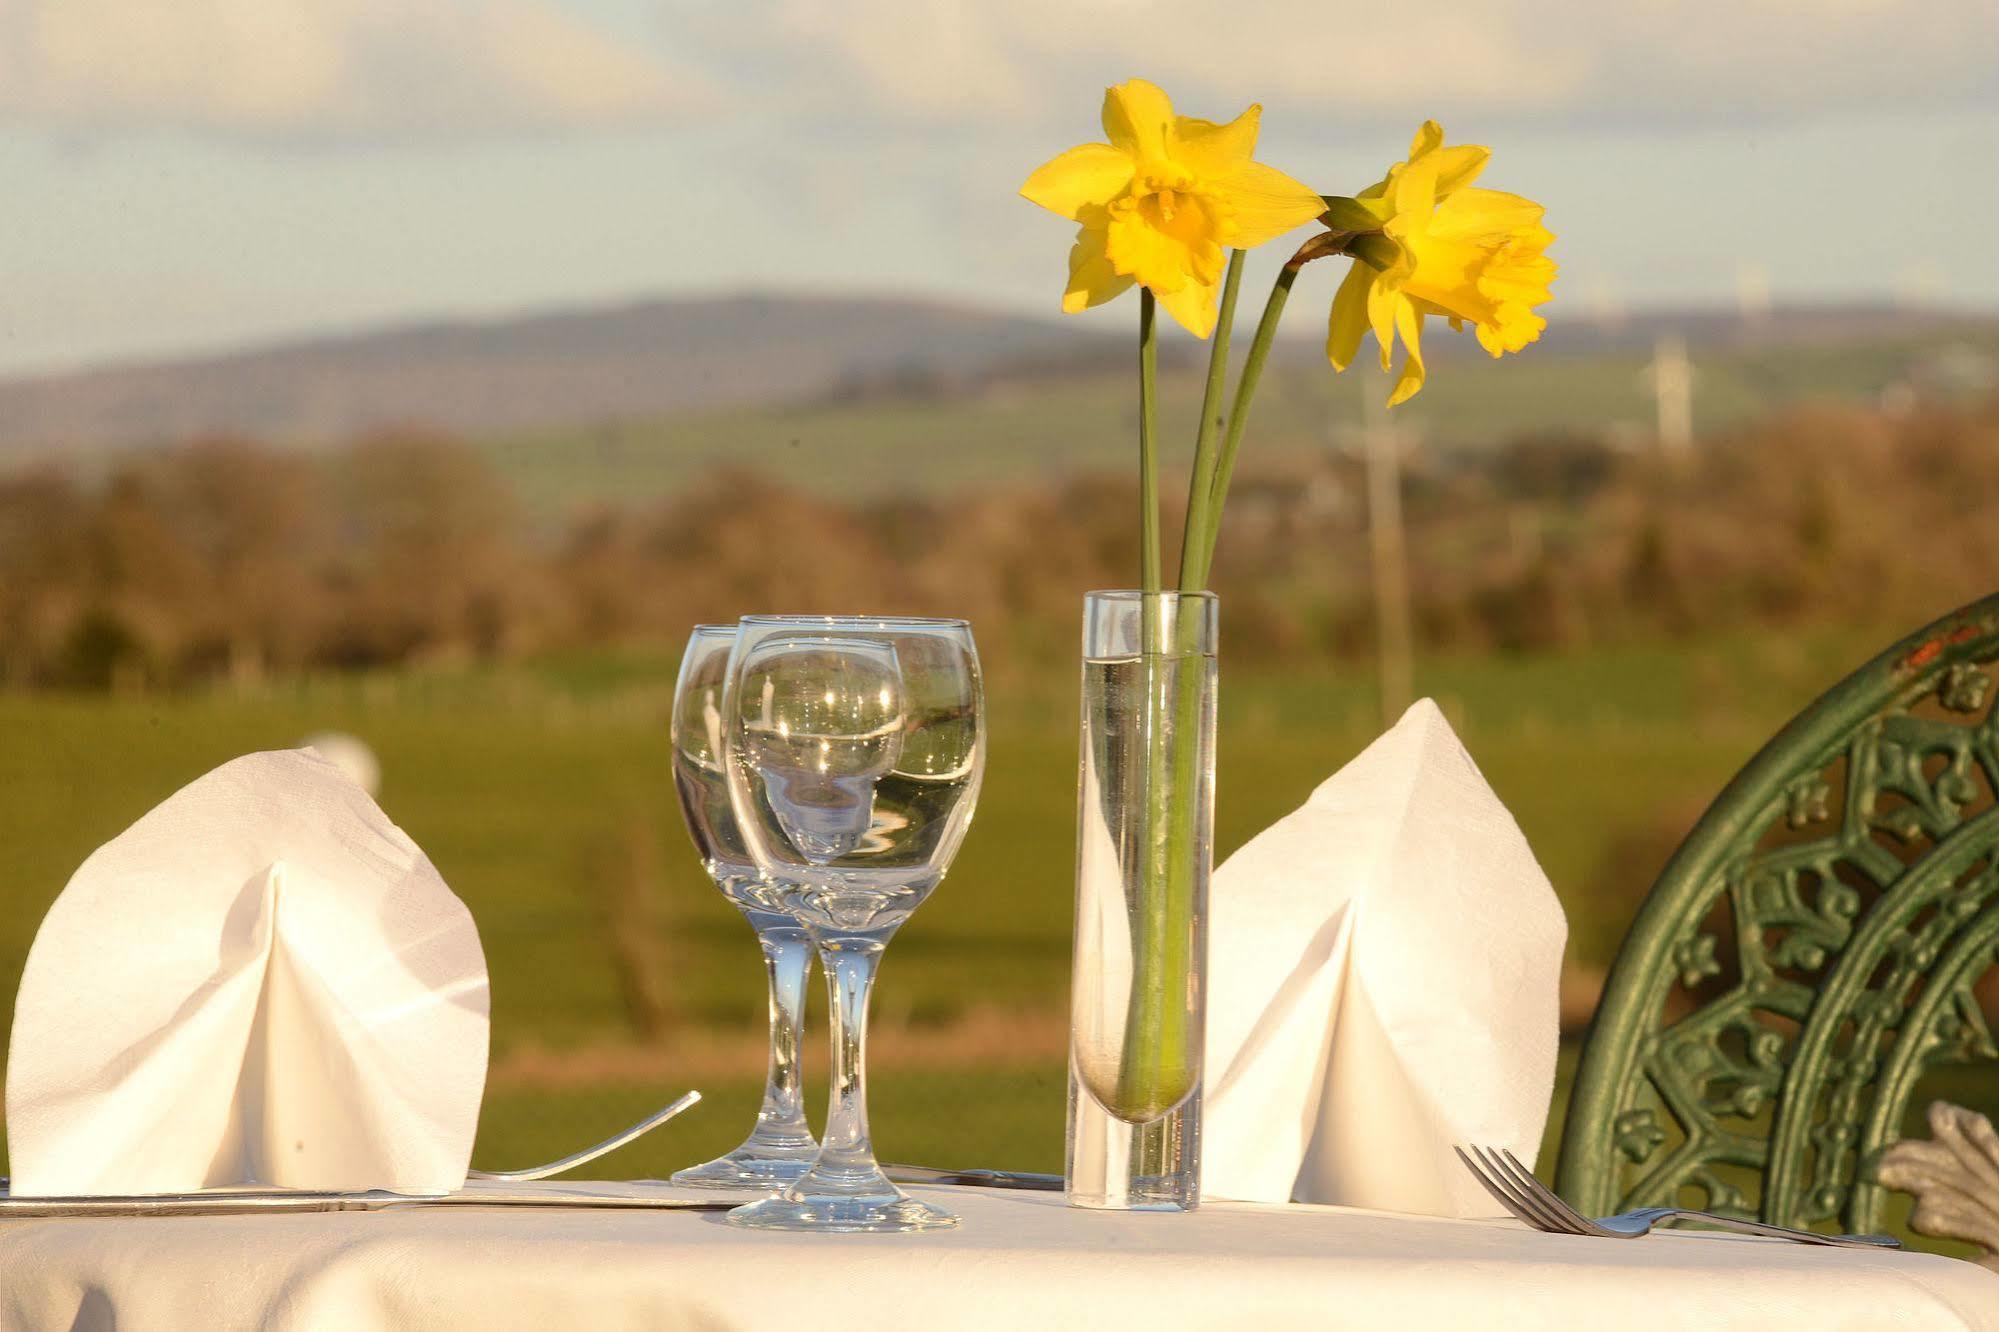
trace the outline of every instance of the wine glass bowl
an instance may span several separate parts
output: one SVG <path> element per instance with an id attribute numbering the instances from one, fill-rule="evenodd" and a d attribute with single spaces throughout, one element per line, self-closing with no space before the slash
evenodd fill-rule
<path id="1" fill-rule="evenodd" d="M 867 1005 L 880 955 L 891 937 L 941 881 L 970 824 L 985 763 L 982 686 L 969 626 L 964 621 L 893 618 L 752 616 L 741 621 L 722 707 L 723 763 L 739 829 L 757 867 L 817 946 L 833 1002 L 833 1098 L 820 1154 L 809 1172 L 780 1195 L 729 1213 L 732 1225 L 789 1230 L 906 1231 L 955 1225 L 955 1216 L 900 1193 L 878 1168 L 867 1129 L 863 1053 Z"/>
<path id="2" fill-rule="evenodd" d="M 873 827 L 875 785 L 895 768 L 902 751 L 904 723 L 900 666 L 893 645 L 865 640 L 816 640 L 782 635 L 759 642 L 742 663 L 741 706 L 742 763 L 756 781 L 755 804 L 777 827 L 773 844 L 792 850 L 807 863 L 821 866 L 861 850 Z"/>
<path id="3" fill-rule="evenodd" d="M 802 922 L 825 935 L 889 937 L 940 882 L 970 822 L 984 765 L 982 686 L 969 628 L 963 621 L 746 617 L 735 691 L 726 701 L 728 731 L 738 739 L 732 776 L 743 784 L 745 798 L 737 814 L 744 838 L 787 905 Z"/>
<path id="4" fill-rule="evenodd" d="M 818 1150 L 803 1113 L 798 1041 L 813 950 L 809 938 L 757 866 L 738 826 L 724 766 L 722 704 L 737 627 L 705 625 L 693 629 L 677 680 L 671 726 L 672 767 L 677 800 L 703 865 L 717 888 L 748 919 L 764 954 L 770 1000 L 770 1046 L 765 1093 L 755 1127 L 741 1146 L 719 1158 L 675 1173 L 671 1182 L 686 1187 L 771 1191 L 783 1187 L 804 1174 Z"/>

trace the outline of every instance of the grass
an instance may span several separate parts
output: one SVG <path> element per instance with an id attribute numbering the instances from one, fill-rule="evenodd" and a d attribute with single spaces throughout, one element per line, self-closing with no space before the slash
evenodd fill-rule
<path id="1" fill-rule="evenodd" d="M 871 1126 L 879 1154 L 884 1161 L 960 1168 L 985 1167 L 1061 1172 L 1067 1067 L 1059 1061 L 983 1065 L 928 1071 L 905 1070 L 870 1073 Z M 473 1159 L 482 1168 L 514 1168 L 553 1159 L 612 1134 L 662 1107 L 688 1088 L 684 1083 L 638 1083 L 586 1088 L 514 1088 L 489 1097 Z M 715 1157 L 739 1144 L 753 1122 L 762 1090 L 761 1079 L 702 1083 L 703 1103 L 652 1134 L 593 1163 L 588 1173 L 594 1178 L 662 1178 L 680 1167 Z M 816 1130 L 823 1122 L 823 1107 L 815 1096 L 810 1112 Z M 814 1092 L 825 1084 L 823 1076 L 813 1079 Z"/>
<path id="2" fill-rule="evenodd" d="M 0 988 L 9 993 L 40 914 L 82 857 L 184 782 L 239 752 L 294 744 L 320 728 L 353 731 L 377 749 L 387 775 L 382 803 L 422 845 L 477 916 L 494 973 L 496 1039 L 560 1044 L 619 1031 L 625 1020 L 606 956 L 597 863 L 628 836 L 651 838 L 660 850 L 659 900 L 677 941 L 673 990 L 690 1020 L 749 1023 L 759 1007 L 742 924 L 703 881 L 673 809 L 663 747 L 670 661 L 318 683 L 251 696 L 122 699 L 0 695 L 0 843 L 10 847 L 0 925 Z M 1503 798 L 1512 806 L 1574 913 L 1592 911 L 1590 885 L 1612 833 L 1712 790 L 1781 716 L 1784 705 L 1768 698 L 1712 724 L 1689 724 L 1696 657 L 1651 649 L 1596 660 L 1439 665 L 1420 683 L 1443 700 Z M 946 886 L 895 942 L 884 1000 L 934 1020 L 974 1004 L 1057 1004 L 1066 974 L 1073 815 L 1073 702 L 1056 682 L 1033 682 L 993 697 L 992 756 L 977 825 Z M 1224 691 L 1217 840 L 1223 854 L 1287 811 L 1368 741 L 1375 729 L 1367 679 L 1332 668 L 1322 675 L 1228 678 Z"/>

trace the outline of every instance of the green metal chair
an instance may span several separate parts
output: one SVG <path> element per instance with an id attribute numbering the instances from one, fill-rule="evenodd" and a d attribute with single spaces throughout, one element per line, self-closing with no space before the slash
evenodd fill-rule
<path id="1" fill-rule="evenodd" d="M 1999 961 L 1999 724 L 1994 712 L 1993 664 L 1999 661 L 1999 594 L 1961 609 L 1898 643 L 1836 686 L 1781 731 L 1722 792 L 1672 858 L 1642 907 L 1612 969 L 1582 1056 L 1556 1170 L 1557 1191 L 1590 1216 L 1670 1201 L 1792 1226 L 1878 1231 L 1889 1192 L 1874 1178 L 1875 1161 L 1898 1136 L 1920 1076 L 1935 1064 L 1999 1057 L 1972 986 Z"/>

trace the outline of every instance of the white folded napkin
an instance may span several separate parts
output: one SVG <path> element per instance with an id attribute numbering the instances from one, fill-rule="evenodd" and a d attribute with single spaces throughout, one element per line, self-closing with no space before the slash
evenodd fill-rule
<path id="1" fill-rule="evenodd" d="M 1549 1110 L 1558 1042 L 1557 991 L 1567 925 L 1559 903 L 1523 836 L 1433 702 L 1426 699 L 1312 794 L 1305 805 L 1252 840 L 1220 867 L 1212 883 L 1203 1174 L 1204 1195 L 1248 1200 L 1325 1202 L 1443 1216 L 1492 1215 L 1500 1211 L 1452 1154 L 1453 1143 L 1506 1147 L 1532 1163 Z"/>
<path id="2" fill-rule="evenodd" d="M 221 766 L 170 797 L 84 862 L 45 918 L 29 955 L 17 1001 L 7 1074 L 6 1109 L 14 1195 L 152 1194 L 247 1183 L 325 1190 L 380 1188 L 443 1194 L 464 1184 L 489 1052 L 487 972 L 473 920 L 419 849 L 341 770 L 309 750 L 252 754 Z"/>

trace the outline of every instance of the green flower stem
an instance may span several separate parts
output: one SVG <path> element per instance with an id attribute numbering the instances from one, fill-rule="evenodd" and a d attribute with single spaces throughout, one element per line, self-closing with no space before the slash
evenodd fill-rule
<path id="1" fill-rule="evenodd" d="M 1240 375 L 1220 453 L 1213 472 L 1206 510 L 1208 517 L 1198 536 L 1198 553 L 1183 561 L 1183 587 L 1204 587 L 1209 575 L 1218 541 L 1221 516 L 1248 419 L 1250 406 L 1256 391 L 1288 298 L 1302 264 L 1296 257 L 1280 271 L 1264 309 Z M 1186 575 L 1191 570 L 1191 584 Z"/>
<path id="2" fill-rule="evenodd" d="M 1114 1114 L 1136 1124 L 1155 1120 L 1185 1100 L 1199 1075 L 1198 1063 L 1190 1059 L 1186 987 L 1193 963 L 1199 762 L 1203 727 L 1202 702 L 1208 659 L 1197 650 L 1201 616 L 1181 608 L 1168 649 L 1144 654 L 1142 715 L 1147 751 L 1139 797 L 1140 852 L 1128 903 L 1132 949 L 1132 975 Z"/>
<path id="3" fill-rule="evenodd" d="M 1147 593 L 1157 592 L 1162 586 L 1159 521 L 1159 472 L 1157 452 L 1156 389 L 1157 368 L 1156 301 L 1150 289 L 1141 287 L 1139 344 L 1140 362 L 1140 406 L 1139 429 L 1140 456 L 1141 588 Z M 1149 641 L 1156 647 L 1156 638 Z"/>
<path id="4" fill-rule="evenodd" d="M 1165 985 L 1167 960 L 1160 936 L 1170 925 L 1163 888 L 1166 881 L 1168 822 L 1158 796 L 1158 780 L 1165 772 L 1165 736 L 1159 724 L 1165 713 L 1155 705 L 1163 675 L 1161 610 L 1156 595 L 1163 586 L 1159 532 L 1156 400 L 1156 302 L 1151 290 L 1140 287 L 1140 362 L 1141 654 L 1144 665 L 1140 722 L 1146 738 L 1146 762 L 1139 810 L 1140 840 L 1136 883 L 1129 885 L 1128 913 L 1132 934 L 1133 976 L 1118 1089 L 1120 1105 L 1112 1109 L 1128 1118 L 1146 1118 L 1145 1109 L 1158 1090 L 1164 1041 L 1156 993 Z"/>
<path id="5" fill-rule="evenodd" d="M 1219 517 L 1219 506 L 1213 502 L 1213 484 L 1217 462 L 1215 449 L 1228 361 L 1229 345 L 1245 255 L 1243 250 L 1232 251 L 1222 289 L 1218 319 L 1212 336 L 1211 353 L 1202 405 L 1181 549 L 1180 590 L 1200 591 L 1205 575 L 1203 552 L 1214 542 L 1210 531 Z"/>

